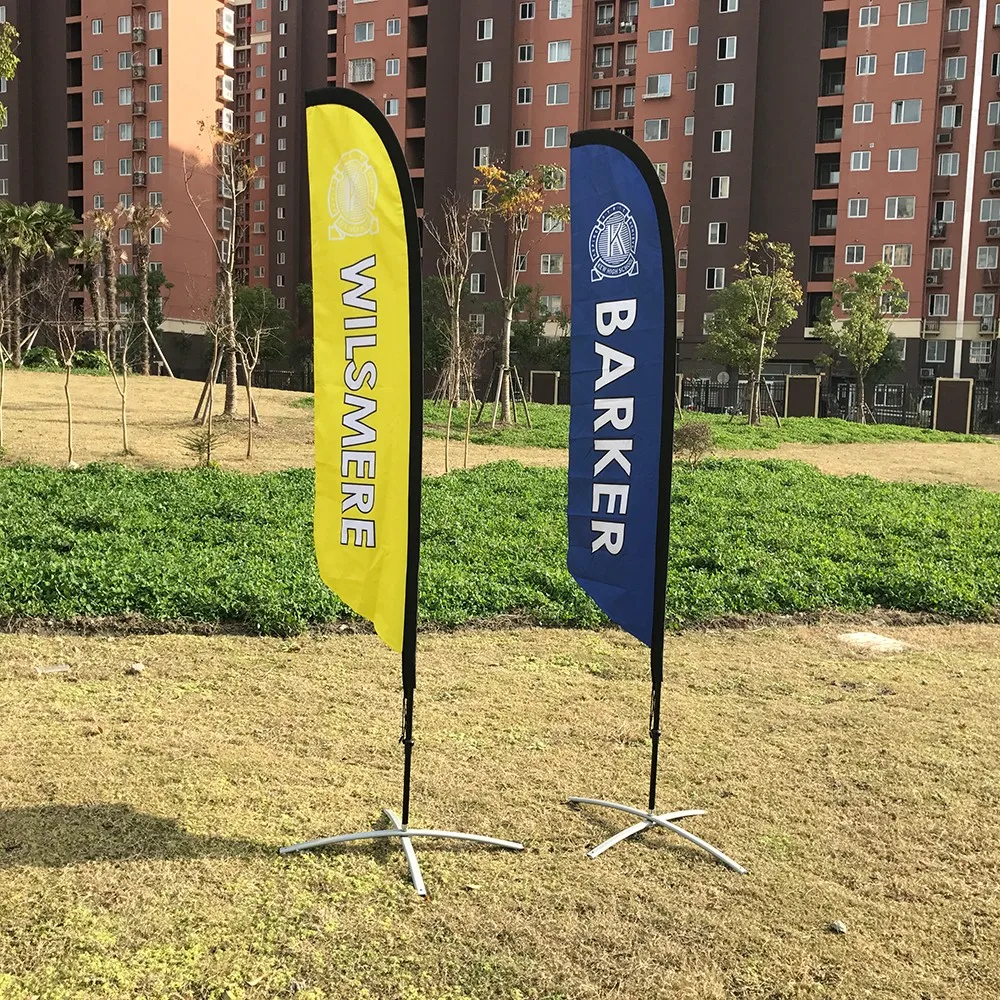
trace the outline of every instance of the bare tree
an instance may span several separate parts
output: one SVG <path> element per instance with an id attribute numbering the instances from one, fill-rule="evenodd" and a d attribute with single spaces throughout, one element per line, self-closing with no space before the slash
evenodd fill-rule
<path id="1" fill-rule="evenodd" d="M 219 266 L 219 282 L 218 303 L 214 318 L 221 343 L 226 388 L 224 416 L 233 418 L 236 413 L 238 351 L 235 315 L 235 299 L 237 250 L 242 234 L 238 208 L 249 188 L 256 171 L 247 158 L 248 133 L 240 131 L 229 132 L 214 123 L 200 122 L 200 128 L 212 144 L 213 166 L 219 189 L 229 205 L 219 209 L 216 228 L 226 234 L 225 238 L 217 241 L 207 215 L 209 208 L 207 201 L 196 198 L 191 185 L 195 167 L 189 166 L 186 153 L 184 157 L 185 186 L 190 201 L 216 249 Z M 217 350 L 208 378 L 212 384 L 217 376 L 218 354 Z M 194 419 L 199 419 L 200 405 Z"/>
<path id="2" fill-rule="evenodd" d="M 132 235 L 133 258 L 138 286 L 139 306 L 138 324 L 140 328 L 140 374 L 150 375 L 151 348 L 154 344 L 169 372 L 169 365 L 155 338 L 150 323 L 149 278 L 151 230 L 155 228 L 163 229 L 169 227 L 169 218 L 160 206 L 132 205 L 125 213 Z"/>

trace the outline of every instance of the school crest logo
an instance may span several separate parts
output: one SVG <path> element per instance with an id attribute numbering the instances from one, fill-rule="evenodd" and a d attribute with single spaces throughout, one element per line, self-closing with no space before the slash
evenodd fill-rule
<path id="1" fill-rule="evenodd" d="M 355 149 L 343 154 L 333 172 L 328 193 L 328 208 L 332 223 L 328 231 L 330 241 L 378 234 L 378 221 L 375 214 L 375 208 L 378 191 L 378 177 L 368 158 L 362 151 Z"/>
<path id="2" fill-rule="evenodd" d="M 614 203 L 605 209 L 598 218 L 590 237 L 590 253 L 593 266 L 591 277 L 592 282 L 625 276 L 635 276 L 640 272 L 636 254 L 638 239 L 637 225 L 628 207 L 621 203 Z"/>

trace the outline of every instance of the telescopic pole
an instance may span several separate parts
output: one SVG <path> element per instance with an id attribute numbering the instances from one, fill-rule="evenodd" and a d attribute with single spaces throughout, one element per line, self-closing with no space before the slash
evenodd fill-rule
<path id="1" fill-rule="evenodd" d="M 413 738 L 412 732 L 413 726 L 413 690 L 405 690 L 403 697 L 402 732 L 400 740 L 404 748 L 404 761 L 401 822 L 404 827 L 408 825 L 409 813 Z"/>

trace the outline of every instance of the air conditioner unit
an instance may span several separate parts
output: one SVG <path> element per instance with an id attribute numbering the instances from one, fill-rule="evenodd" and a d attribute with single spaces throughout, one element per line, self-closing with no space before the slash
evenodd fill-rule
<path id="1" fill-rule="evenodd" d="M 929 287 L 942 285 L 942 275 L 938 272 L 928 272 L 926 275 L 926 285 Z"/>
<path id="2" fill-rule="evenodd" d="M 990 182 L 990 186 L 991 190 L 1000 190 L 1000 175 L 992 175 Z"/>
<path id="3" fill-rule="evenodd" d="M 132 65 L 132 79 L 144 79 L 146 76 L 146 65 L 139 63 L 137 63 Z"/>
<path id="4" fill-rule="evenodd" d="M 132 43 L 139 45 L 144 44 L 145 40 L 145 30 L 141 27 L 134 27 L 132 30 Z"/>
<path id="5" fill-rule="evenodd" d="M 992 225 L 987 227 L 987 238 L 1000 238 L 1000 226 L 996 225 Z"/>
<path id="6" fill-rule="evenodd" d="M 621 32 L 630 32 L 635 31 L 635 24 L 632 22 L 624 21 L 620 23 L 619 28 Z"/>
<path id="7" fill-rule="evenodd" d="M 133 172 L 133 187 L 139 188 L 146 186 L 146 176 L 145 172 Z"/>
<path id="8" fill-rule="evenodd" d="M 921 368 L 919 371 L 919 377 L 922 379 L 930 379 L 934 378 L 935 372 L 934 368 Z"/>
<path id="9" fill-rule="evenodd" d="M 949 84 L 943 84 L 939 86 L 939 97 L 949 97 L 954 95 L 955 89 L 953 84 L 947 83 Z"/>
<path id="10" fill-rule="evenodd" d="M 621 111 L 617 113 L 617 118 L 620 120 L 627 120 L 630 116 L 629 112 Z"/>
<path id="11" fill-rule="evenodd" d="M 995 319 L 992 317 L 980 317 L 979 329 L 980 333 L 986 333 L 994 331 Z"/>
<path id="12" fill-rule="evenodd" d="M 593 74 L 593 79 L 605 79 L 605 71 L 594 71 Z"/>
<path id="13" fill-rule="evenodd" d="M 949 130 L 937 133 L 936 142 L 939 145 L 950 145 L 953 141 L 953 132 Z"/>
<path id="14" fill-rule="evenodd" d="M 627 66 L 619 69 L 618 74 L 620 76 L 630 76 L 634 74 L 635 68 L 631 66 Z"/>

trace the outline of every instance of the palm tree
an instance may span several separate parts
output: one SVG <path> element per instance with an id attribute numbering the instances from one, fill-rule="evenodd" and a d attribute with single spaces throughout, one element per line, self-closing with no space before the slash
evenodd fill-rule
<path id="1" fill-rule="evenodd" d="M 117 265 L 120 254 L 115 237 L 115 232 L 119 224 L 119 213 L 117 209 L 112 211 L 102 210 L 95 210 L 90 217 L 93 228 L 93 237 L 99 242 L 103 275 L 104 309 L 107 327 L 107 338 L 106 351 L 110 357 L 116 357 L 118 345 L 116 341 L 118 306 Z"/>
<path id="2" fill-rule="evenodd" d="M 81 281 L 88 294 L 94 317 L 96 332 L 96 348 L 103 353 L 108 345 L 107 328 L 105 312 L 105 299 L 102 286 L 102 270 L 103 250 L 101 240 L 94 235 L 82 237 L 74 251 L 74 257 L 81 261 Z"/>
<path id="3" fill-rule="evenodd" d="M 141 340 L 142 347 L 140 359 L 142 375 L 150 375 L 151 345 L 152 334 L 149 319 L 149 278 L 150 232 L 153 227 L 166 228 L 169 224 L 168 217 L 160 206 L 134 205 L 127 212 L 127 218 L 132 231 L 133 258 L 135 262 L 139 295 L 139 322 L 143 329 Z"/>

